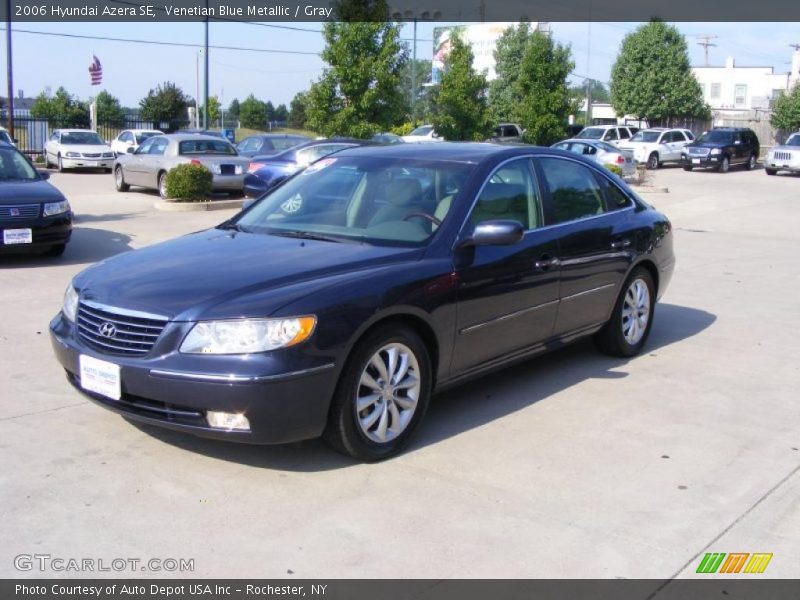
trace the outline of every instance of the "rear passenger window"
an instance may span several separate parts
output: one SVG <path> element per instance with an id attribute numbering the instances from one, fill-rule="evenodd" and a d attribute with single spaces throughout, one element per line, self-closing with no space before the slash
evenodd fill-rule
<path id="1" fill-rule="evenodd" d="M 617 186 L 610 182 L 604 182 L 608 198 L 608 207 L 610 211 L 618 210 L 630 206 L 632 202 Z"/>
<path id="2" fill-rule="evenodd" d="M 542 225 L 541 205 L 529 159 L 518 159 L 504 165 L 491 175 L 483 188 L 470 216 L 470 221 L 473 226 L 481 222 L 493 220 L 512 220 L 520 222 L 525 229 L 534 229 Z"/>
<path id="3" fill-rule="evenodd" d="M 543 158 L 540 162 L 553 205 L 553 218 L 554 224 L 566 222 L 605 213 L 605 204 L 600 186 L 596 178 L 587 167 L 570 160 L 551 158 Z"/>
<path id="4" fill-rule="evenodd" d="M 619 136 L 616 129 L 610 129 L 604 138 L 604 140 L 609 141 L 614 141 L 619 139 Z"/>
<path id="5" fill-rule="evenodd" d="M 620 139 L 628 139 L 630 136 L 629 132 L 627 128 L 621 128 L 620 127 L 619 132 Z"/>

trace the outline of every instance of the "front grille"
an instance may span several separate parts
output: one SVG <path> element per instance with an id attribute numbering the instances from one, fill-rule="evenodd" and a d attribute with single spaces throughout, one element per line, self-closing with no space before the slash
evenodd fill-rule
<path id="1" fill-rule="evenodd" d="M 101 154 L 99 153 L 83 153 L 82 156 L 84 158 L 97 158 L 101 157 Z"/>
<path id="2" fill-rule="evenodd" d="M 792 153 L 788 152 L 776 151 L 773 156 L 774 156 L 774 160 L 791 161 L 792 157 Z"/>
<path id="3" fill-rule="evenodd" d="M 39 217 L 40 205 L 38 204 L 28 204 L 26 205 L 0 205 L 0 219 L 8 219 L 12 220 L 17 219 L 27 219 Z"/>
<path id="4" fill-rule="evenodd" d="M 234 175 L 235 173 L 235 165 L 223 164 L 221 165 L 220 166 L 220 174 L 223 175 Z"/>
<path id="5" fill-rule="evenodd" d="M 695 147 L 689 147 L 688 150 L 689 154 L 693 156 L 707 156 L 711 150 L 709 148 Z"/>
<path id="6" fill-rule="evenodd" d="M 150 351 L 167 323 L 167 319 L 133 316 L 119 312 L 115 309 L 110 307 L 101 308 L 81 302 L 78 308 L 76 321 L 79 337 L 85 342 L 99 351 L 110 354 L 127 355 L 144 355 Z M 105 331 L 106 335 L 101 334 L 101 328 Z"/>

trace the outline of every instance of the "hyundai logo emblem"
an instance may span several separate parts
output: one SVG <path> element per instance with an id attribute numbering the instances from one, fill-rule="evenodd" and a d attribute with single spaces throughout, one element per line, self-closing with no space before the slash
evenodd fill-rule
<path id="1" fill-rule="evenodd" d="M 116 327 L 112 323 L 108 322 L 104 322 L 98 326 L 98 330 L 101 336 L 108 338 L 113 338 L 116 333 Z"/>
<path id="2" fill-rule="evenodd" d="M 10 208 L 10 216 L 19 216 L 20 214 L 20 213 L 19 209 L 15 208 Z"/>

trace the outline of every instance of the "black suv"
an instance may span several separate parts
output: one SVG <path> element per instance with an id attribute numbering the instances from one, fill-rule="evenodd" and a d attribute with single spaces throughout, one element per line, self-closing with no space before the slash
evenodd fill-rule
<path id="1" fill-rule="evenodd" d="M 760 144 L 756 135 L 750 128 L 716 127 L 704 133 L 693 142 L 685 146 L 682 155 L 683 170 L 690 171 L 694 168 L 714 168 L 722 173 L 727 172 L 730 166 L 736 164 L 744 164 L 748 170 L 753 169 L 756 165 L 760 150 Z"/>

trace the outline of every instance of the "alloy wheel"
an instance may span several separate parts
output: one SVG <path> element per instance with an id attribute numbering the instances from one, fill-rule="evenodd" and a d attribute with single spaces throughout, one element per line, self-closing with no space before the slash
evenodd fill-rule
<path id="1" fill-rule="evenodd" d="M 360 430 L 370 441 L 382 444 L 392 441 L 402 434 L 413 418 L 421 391 L 420 370 L 418 361 L 412 350 L 402 343 L 392 342 L 381 347 L 369 360 L 362 371 L 355 397 L 355 412 Z"/>
<path id="2" fill-rule="evenodd" d="M 626 292 L 622 307 L 622 332 L 627 343 L 633 346 L 639 343 L 646 332 L 651 308 L 650 292 L 646 282 L 642 279 L 638 278 L 631 283 Z"/>

